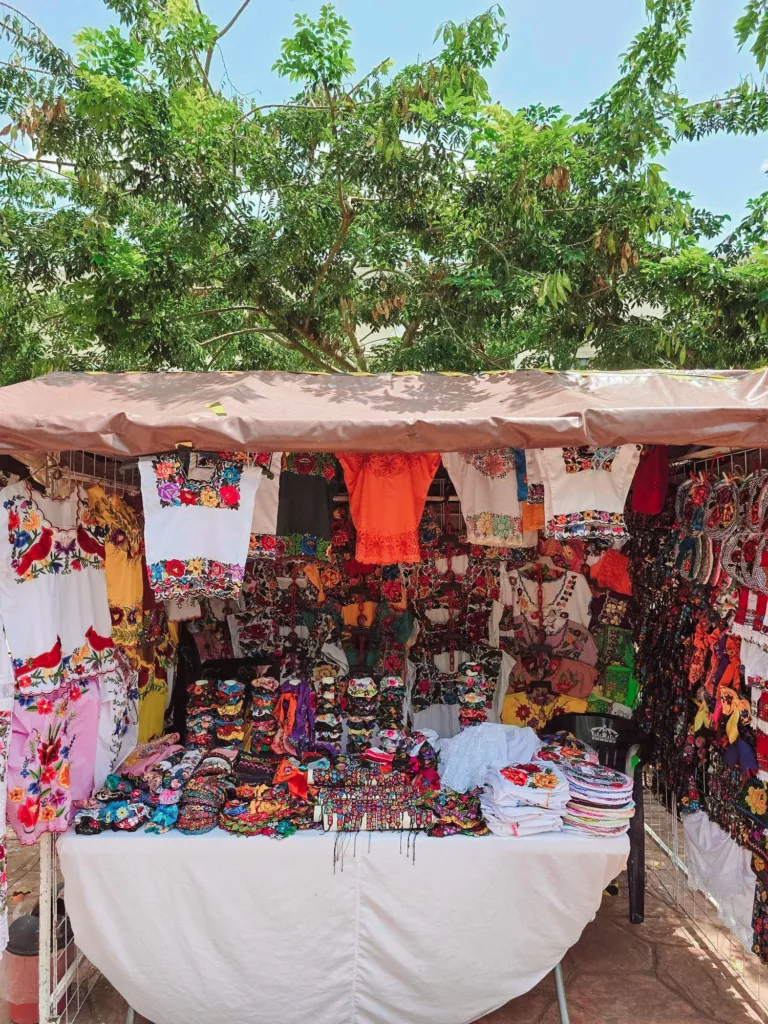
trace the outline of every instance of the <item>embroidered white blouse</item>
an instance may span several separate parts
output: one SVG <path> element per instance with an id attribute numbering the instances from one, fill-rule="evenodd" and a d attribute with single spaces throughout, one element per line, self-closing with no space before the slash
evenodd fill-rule
<path id="1" fill-rule="evenodd" d="M 206 597 L 236 597 L 242 585 L 257 492 L 263 475 L 261 470 L 240 453 L 229 453 L 213 457 L 191 452 L 188 471 L 176 452 L 139 459 L 145 520 L 145 545 L 150 584 L 158 598 L 166 600 Z"/>
<path id="2" fill-rule="evenodd" d="M 547 536 L 561 539 L 576 538 L 620 538 L 626 536 L 626 526 L 623 513 L 625 503 L 641 453 L 641 445 L 628 444 L 619 446 L 594 448 L 589 446 L 537 449 L 528 450 L 525 456 L 536 460 L 543 480 L 545 505 L 545 531 Z"/>
<path id="3" fill-rule="evenodd" d="M 441 458 L 457 491 L 467 529 L 467 542 L 478 545 L 526 547 L 535 546 L 537 539 L 536 531 L 523 532 L 520 504 L 518 498 L 514 448 L 503 448 L 484 451 L 442 453 Z"/>
<path id="4" fill-rule="evenodd" d="M 27 483 L 15 483 L 0 491 L 0 523 L 0 616 L 4 622 L 17 688 L 31 692 L 50 692 L 72 677 L 98 674 L 111 663 L 113 649 L 104 564 L 105 530 L 89 507 L 87 492 L 79 487 L 63 500 L 38 495 Z"/>
<path id="5" fill-rule="evenodd" d="M 491 646 L 497 647 L 499 642 L 499 624 L 505 608 L 511 608 L 513 617 L 522 616 L 538 627 L 542 619 L 545 635 L 551 635 L 570 621 L 589 628 L 592 594 L 588 582 L 583 574 L 563 570 L 557 578 L 543 581 L 541 585 L 542 608 L 539 607 L 539 582 L 524 570 L 513 569 L 508 572 L 502 568 L 500 583 L 500 601 L 493 603 L 489 634 Z"/>

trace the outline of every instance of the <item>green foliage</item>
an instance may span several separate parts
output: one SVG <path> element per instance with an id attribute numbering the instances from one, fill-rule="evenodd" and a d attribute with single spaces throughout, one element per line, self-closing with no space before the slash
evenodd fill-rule
<path id="1" fill-rule="evenodd" d="M 741 84 L 724 99 L 691 104 L 676 91 L 675 74 L 691 27 L 693 0 L 647 0 L 648 22 L 622 57 L 618 82 L 576 117 L 541 105 L 511 112 L 492 102 L 484 75 L 508 42 L 499 6 L 465 23 L 440 26 L 433 58 L 395 70 L 388 59 L 355 80 L 348 23 L 327 3 L 316 20 L 300 14 L 273 67 L 299 91 L 283 104 L 258 106 L 213 85 L 210 72 L 214 51 L 248 6 L 247 0 L 218 28 L 193 0 L 104 0 L 120 25 L 80 31 L 73 56 L 54 45 L 40 28 L 0 0 L 0 36 L 9 46 L 0 69 L 0 297 L 3 383 L 55 369 L 264 368 L 342 370 L 474 370 L 536 365 L 570 368 L 581 346 L 592 345 L 594 366 L 754 365 L 763 361 L 768 323 L 768 193 L 753 200 L 742 223 L 711 253 L 706 243 L 720 234 L 725 218 L 699 209 L 664 179 L 663 155 L 675 141 L 720 131 L 747 132 L 768 128 L 768 105 L 762 86 Z M 737 40 L 765 62 L 768 4 L 752 1 L 737 26 Z"/>

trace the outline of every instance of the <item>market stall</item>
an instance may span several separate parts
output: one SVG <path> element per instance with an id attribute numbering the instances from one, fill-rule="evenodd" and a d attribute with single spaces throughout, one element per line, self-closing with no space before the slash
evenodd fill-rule
<path id="1" fill-rule="evenodd" d="M 1 725 L 6 734 L 8 817 L 22 844 L 57 835 L 69 912 L 80 947 L 136 1008 L 159 1024 L 219 1018 L 223 999 L 236 1019 L 385 1021 L 472 1020 L 535 985 L 576 940 L 625 860 L 639 786 L 597 754 L 638 725 L 654 727 L 654 676 L 649 671 L 647 597 L 639 625 L 636 587 L 652 588 L 653 525 L 663 523 L 676 462 L 698 444 L 762 438 L 768 406 L 764 373 L 587 375 L 532 372 L 484 375 L 339 376 L 274 374 L 55 375 L 2 390 L 0 452 L 7 452 L 0 547 L 0 612 L 11 657 L 3 666 Z M 671 561 L 695 576 L 718 561 L 717 595 L 733 593 L 738 572 L 685 530 L 685 500 Z M 564 715 L 588 715 L 591 731 L 580 740 L 549 725 Z M 730 526 L 716 497 L 708 507 L 719 544 Z M 166 953 L 141 940 L 160 921 Z M 722 705 L 722 680 L 705 697 Z M 760 530 L 762 483 L 753 496 Z M 475 966 L 460 968 L 466 948 Z"/>

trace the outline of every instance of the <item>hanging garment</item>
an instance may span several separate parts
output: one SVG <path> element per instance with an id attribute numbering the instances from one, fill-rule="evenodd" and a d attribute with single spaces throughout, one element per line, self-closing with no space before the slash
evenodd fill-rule
<path id="1" fill-rule="evenodd" d="M 334 497 L 337 491 L 337 462 L 333 455 L 326 453 L 292 453 L 283 453 L 280 478 L 279 505 L 277 523 L 277 534 L 282 537 L 299 536 L 311 536 L 324 541 L 331 541 L 331 515 Z"/>
<path id="2" fill-rule="evenodd" d="M 138 673 L 132 669 L 126 655 L 118 651 L 113 669 L 103 673 L 99 678 L 99 692 L 101 701 L 97 731 L 94 767 L 94 790 L 101 789 L 106 778 L 135 748 L 138 742 Z"/>
<path id="3" fill-rule="evenodd" d="M 4 633 L 0 629 L 0 716 L 0 826 L 0 891 L 0 957 L 7 944 L 8 938 L 7 911 L 7 870 L 6 865 L 7 855 L 5 837 L 7 781 L 7 764 L 11 739 L 13 706 L 14 702 L 13 671 L 7 651 L 7 645 Z"/>
<path id="4" fill-rule="evenodd" d="M 526 499 L 521 505 L 521 512 L 524 531 L 543 530 L 545 525 L 544 490 L 543 480 L 538 462 L 527 450 L 524 454 L 525 466 L 525 479 Z"/>
<path id="5" fill-rule="evenodd" d="M 515 466 L 517 485 L 517 493 L 518 501 L 522 503 L 528 501 L 528 488 L 526 458 L 524 449 L 514 449 Z"/>
<path id="6" fill-rule="evenodd" d="M 631 630 L 633 626 L 635 608 L 633 599 L 626 595 L 611 590 L 598 594 L 593 598 L 591 607 L 592 613 L 590 627 L 594 632 L 603 626 L 610 626 L 624 630 Z"/>
<path id="7" fill-rule="evenodd" d="M 145 539 L 150 583 L 158 598 L 169 600 L 211 596 L 225 598 L 237 596 L 242 584 L 257 490 L 263 475 L 261 469 L 252 465 L 246 456 L 239 453 L 226 453 L 213 458 L 191 453 L 188 471 L 176 452 L 139 460 L 145 516 Z"/>
<path id="8" fill-rule="evenodd" d="M 61 500 L 41 496 L 26 484 L 14 484 L 0 491 L 0 498 L 7 520 L 7 531 L 0 531 L 0 611 L 10 648 L 17 687 L 22 691 L 50 692 L 69 679 L 97 673 L 109 664 L 114 653 L 104 568 L 105 554 L 105 532 L 89 508 L 85 489 L 78 488 Z"/>
<path id="9" fill-rule="evenodd" d="M 628 571 L 629 565 L 629 559 L 619 551 L 611 549 L 606 552 L 590 568 L 590 576 L 596 582 L 598 586 L 604 589 L 610 589 L 625 595 L 632 595 L 632 586 Z"/>
<path id="10" fill-rule="evenodd" d="M 563 623 L 569 620 L 587 627 L 590 621 L 590 607 L 592 595 L 589 585 L 583 574 L 557 569 L 549 569 L 549 578 L 539 583 L 535 568 L 524 567 L 520 569 L 501 570 L 500 589 L 500 603 L 512 609 L 513 617 L 523 616 L 536 626 L 543 628 L 545 634 L 550 635 L 562 627 Z M 500 621 L 498 610 L 494 608 L 492 623 Z"/>
<path id="11" fill-rule="evenodd" d="M 669 479 L 669 471 L 668 450 L 666 445 L 654 445 L 646 449 L 641 456 L 634 478 L 634 485 L 632 499 L 632 508 L 635 513 L 658 514 L 663 510 L 667 494 Z"/>
<path id="12" fill-rule="evenodd" d="M 138 515 L 118 494 L 107 494 L 100 485 L 96 485 L 88 490 L 89 505 L 94 517 L 104 532 L 105 564 L 107 595 L 112 624 L 112 638 L 114 643 L 126 647 L 135 646 L 141 642 L 143 619 L 143 603 L 144 583 L 142 526 Z"/>
<path id="13" fill-rule="evenodd" d="M 627 535 L 623 512 L 625 503 L 640 456 L 641 445 L 623 445 L 597 448 L 589 446 L 537 449 L 527 451 L 527 459 L 536 459 L 542 476 L 545 501 L 545 529 L 548 536 L 564 539 L 575 537 L 594 539 L 623 537 Z"/>
<path id="14" fill-rule="evenodd" d="M 716 901 L 718 915 L 729 930 L 735 935 L 748 951 L 752 950 L 753 933 L 751 922 L 755 893 L 755 875 L 751 867 L 751 853 L 740 846 L 702 811 L 682 815 L 685 838 L 689 888 L 706 893 Z"/>
<path id="15" fill-rule="evenodd" d="M 412 454 L 400 453 L 346 454 L 337 456 L 343 468 L 349 494 L 350 509 L 357 532 L 356 560 L 375 564 L 412 563 L 421 561 L 418 529 L 430 484 L 439 465 L 440 457 L 437 453 Z"/>
<path id="16" fill-rule="evenodd" d="M 553 693 L 584 699 L 589 697 L 597 681 L 598 673 L 596 668 L 584 662 L 558 657 L 548 659 L 543 676 L 538 669 L 538 659 L 535 655 L 518 657 L 511 670 L 508 682 L 508 692 L 526 692 L 532 684 L 541 679 L 545 679 Z"/>
<path id="17" fill-rule="evenodd" d="M 283 452 L 259 453 L 254 458 L 257 466 L 261 467 L 261 477 L 255 499 L 250 533 L 259 536 L 274 536 L 277 532 L 281 471 Z"/>
<path id="18" fill-rule="evenodd" d="M 561 695 L 548 697 L 544 702 L 534 701 L 527 693 L 513 693 L 506 696 L 502 704 L 501 721 L 506 725 L 529 726 L 537 732 L 541 731 L 554 716 L 566 713 L 584 713 L 587 709 L 587 700 Z"/>
<path id="19" fill-rule="evenodd" d="M 763 647 L 742 639 L 740 650 L 740 658 L 744 673 L 744 679 L 749 687 L 758 687 L 762 690 L 768 690 L 768 653 Z"/>
<path id="20" fill-rule="evenodd" d="M 22 845 L 33 844 L 42 832 L 65 832 L 68 826 L 72 801 L 90 799 L 93 790 L 95 754 L 101 701 L 96 679 L 70 680 L 57 690 L 46 694 L 17 695 L 15 699 L 8 766 L 8 819 Z"/>
<path id="21" fill-rule="evenodd" d="M 503 448 L 485 451 L 442 453 L 442 460 L 458 494 L 467 531 L 467 543 L 487 546 L 507 546 L 534 547 L 538 536 L 533 532 L 524 535 L 519 497 L 514 448 Z"/>

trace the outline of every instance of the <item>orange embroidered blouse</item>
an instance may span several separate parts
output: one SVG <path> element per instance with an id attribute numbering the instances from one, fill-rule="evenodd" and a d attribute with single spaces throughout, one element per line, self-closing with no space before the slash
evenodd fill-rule
<path id="1" fill-rule="evenodd" d="M 349 453 L 336 455 L 342 466 L 349 493 L 350 510 L 357 533 L 356 557 L 358 561 L 375 564 L 412 563 L 420 561 L 418 526 L 424 507 L 429 487 L 440 462 L 439 453 L 387 453 L 365 454 Z"/>

